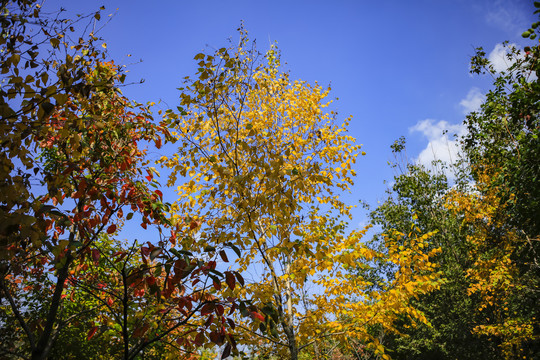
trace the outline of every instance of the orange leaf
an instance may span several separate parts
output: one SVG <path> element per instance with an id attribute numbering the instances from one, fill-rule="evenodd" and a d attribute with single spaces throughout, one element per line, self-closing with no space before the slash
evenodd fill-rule
<path id="1" fill-rule="evenodd" d="M 192 222 L 191 220 L 190 226 L 190 230 L 192 230 L 198 227 L 199 225 L 199 223 L 197 221 L 193 220 Z"/>
<path id="2" fill-rule="evenodd" d="M 259 319 L 257 320 L 263 321 L 265 320 L 264 316 L 254 311 L 252 311 L 250 312 L 251 316 L 255 319 Z"/>

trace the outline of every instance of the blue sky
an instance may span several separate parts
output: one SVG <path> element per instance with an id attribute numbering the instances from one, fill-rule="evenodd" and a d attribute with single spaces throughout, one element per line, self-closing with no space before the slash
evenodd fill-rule
<path id="1" fill-rule="evenodd" d="M 115 14 L 99 34 L 105 39 L 111 56 L 117 63 L 129 65 L 128 81 L 146 80 L 144 84 L 124 88 L 124 95 L 142 102 L 163 100 L 159 108 L 176 107 L 182 77 L 193 74 L 196 68 L 194 55 L 203 50 L 228 46 L 228 37 L 237 38 L 236 30 L 242 20 L 252 39 L 256 39 L 259 50 L 267 50 L 271 42 L 277 41 L 291 78 L 332 86 L 331 97 L 340 99 L 334 104 L 342 119 L 353 114 L 350 133 L 368 154 L 358 160 L 357 167 L 358 178 L 348 201 L 355 204 L 360 198 L 373 206 L 384 198 L 385 180 L 391 181 L 393 172 L 386 163 L 393 158 L 389 146 L 400 136 L 406 136 L 409 158 L 416 158 L 428 147 L 420 159 L 427 162 L 432 149 L 448 143 L 439 136 L 443 128 L 458 133 L 466 110 L 474 108 L 490 85 L 490 79 L 470 75 L 468 71 L 469 59 L 475 48 L 482 45 L 489 55 L 501 41 L 507 40 L 518 45 L 525 44 L 520 34 L 534 21 L 532 1 L 501 0 L 333 1 L 231 1 L 167 1 L 153 2 L 133 0 L 85 1 L 47 1 L 49 10 L 61 6 L 74 13 L 93 12 L 103 4 L 106 8 L 102 15 Z M 359 210 L 352 222 L 358 224 L 366 220 Z"/>

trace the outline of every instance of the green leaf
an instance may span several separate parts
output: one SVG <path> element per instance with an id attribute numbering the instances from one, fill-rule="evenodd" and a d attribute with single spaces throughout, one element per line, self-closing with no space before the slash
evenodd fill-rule
<path id="1" fill-rule="evenodd" d="M 73 249 L 81 248 L 83 245 L 83 243 L 79 241 L 75 241 L 70 244 L 70 248 Z"/>
<path id="2" fill-rule="evenodd" d="M 204 249 L 204 252 L 213 252 L 217 249 L 213 246 L 208 245 L 208 247 L 207 245 Z"/>
<path id="3" fill-rule="evenodd" d="M 233 244 L 227 244 L 227 246 L 231 248 L 236 254 L 240 259 L 241 256 L 241 252 L 239 248 Z"/>

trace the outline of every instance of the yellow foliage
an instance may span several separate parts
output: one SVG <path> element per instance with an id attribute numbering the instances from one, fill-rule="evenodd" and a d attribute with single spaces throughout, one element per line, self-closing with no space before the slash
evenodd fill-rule
<path id="1" fill-rule="evenodd" d="M 501 347 L 507 359 L 514 358 L 520 354 L 522 344 L 533 338 L 533 327 L 539 323 L 534 319 L 523 319 L 513 317 L 508 310 L 508 306 L 511 296 L 518 294 L 524 285 L 520 276 L 518 267 L 512 260 L 515 251 L 523 240 L 509 224 L 508 214 L 506 210 L 506 206 L 497 195 L 500 190 L 492 185 L 492 179 L 496 177 L 496 170 L 488 166 L 486 170 L 478 171 L 478 180 L 474 191 L 465 192 L 454 190 L 447 195 L 445 206 L 463 217 L 463 226 L 475 229 L 467 238 L 470 249 L 470 256 L 473 263 L 467 274 L 471 282 L 468 290 L 469 294 L 479 294 L 482 300 L 478 310 L 486 312 L 485 323 L 475 327 L 474 331 L 478 334 L 499 337 L 502 341 Z M 494 241 L 498 242 L 493 246 Z"/>
<path id="2" fill-rule="evenodd" d="M 272 326 L 282 329 L 280 333 L 252 336 L 258 331 L 259 321 L 244 322 L 239 328 L 244 330 L 238 337 L 239 341 L 255 345 L 260 349 L 282 344 L 274 350 L 283 355 L 295 347 L 305 351 L 312 351 L 310 344 L 332 337 L 347 344 L 347 337 L 374 341 L 366 330 L 369 324 L 380 323 L 389 329 L 399 313 L 403 313 L 419 321 L 425 321 L 424 317 L 408 306 L 409 298 L 438 287 L 439 280 L 429 259 L 438 251 L 423 252 L 423 245 L 430 235 L 415 237 L 405 251 L 398 249 L 395 241 L 388 240 L 390 256 L 385 260 L 397 264 L 396 276 L 378 293 L 367 291 L 370 284 L 349 274 L 345 269 L 386 256 L 364 246 L 360 240 L 366 229 L 344 236 L 344 223 L 338 220 L 341 216 L 350 217 L 350 207 L 339 199 L 340 192 L 348 191 L 353 183 L 354 171 L 352 167 L 360 150 L 353 137 L 346 134 L 350 118 L 339 123 L 333 112 L 324 112 L 331 102 L 327 100 L 330 89 L 300 81 L 291 81 L 288 74 L 279 71 L 279 58 L 274 47 L 265 55 L 265 61 L 255 62 L 253 52 L 245 49 L 245 38 L 233 56 L 221 49 L 209 62 L 202 61 L 199 80 L 189 82 L 182 98 L 183 114 L 170 116 L 164 120 L 173 130 L 179 143 L 178 152 L 170 157 L 162 157 L 159 161 L 171 170 L 170 185 L 178 183 L 178 200 L 174 207 L 191 217 L 204 218 L 196 236 L 191 239 L 185 251 L 207 246 L 237 246 L 243 253 L 233 266 L 251 279 L 244 287 L 236 287 L 234 296 L 249 298 L 260 307 L 268 306 L 278 312 Z M 178 219 L 178 227 L 190 225 Z M 383 353 L 382 345 L 376 351 Z"/>

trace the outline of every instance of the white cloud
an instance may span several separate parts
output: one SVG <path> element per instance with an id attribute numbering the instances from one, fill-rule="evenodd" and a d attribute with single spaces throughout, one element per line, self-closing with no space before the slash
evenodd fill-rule
<path id="1" fill-rule="evenodd" d="M 463 99 L 460 103 L 463 109 L 463 114 L 468 114 L 474 111 L 478 111 L 485 98 L 485 97 L 478 88 L 472 88 L 468 93 L 465 99 Z"/>
<path id="2" fill-rule="evenodd" d="M 515 44 L 508 44 L 506 47 L 505 45 L 498 43 L 488 56 L 488 60 L 490 61 L 494 68 L 497 72 L 501 72 L 506 70 L 516 61 L 510 61 L 507 56 L 511 49 L 511 48 L 515 48 L 518 46 Z"/>
<path id="3" fill-rule="evenodd" d="M 516 44 L 511 43 L 505 46 L 502 44 L 497 44 L 488 56 L 488 59 L 492 65 L 495 71 L 500 72 L 506 71 L 509 67 L 513 65 L 517 59 L 524 59 L 525 55 L 523 51 L 520 52 L 519 55 L 515 55 L 513 60 L 508 59 L 507 55 L 514 48 L 521 50 Z M 536 73 L 530 70 L 526 76 L 528 81 L 533 81 L 537 79 Z"/>
<path id="4" fill-rule="evenodd" d="M 419 122 L 408 130 L 411 132 L 419 132 L 428 139 L 428 143 L 425 149 L 421 151 L 416 161 L 430 169 L 434 160 L 440 160 L 448 164 L 452 164 L 458 160 L 460 151 L 459 138 L 464 135 L 466 130 L 463 124 L 451 124 L 443 120 L 436 122 L 430 118 Z M 446 171 L 446 175 L 450 178 L 454 177 L 450 171 Z"/>

